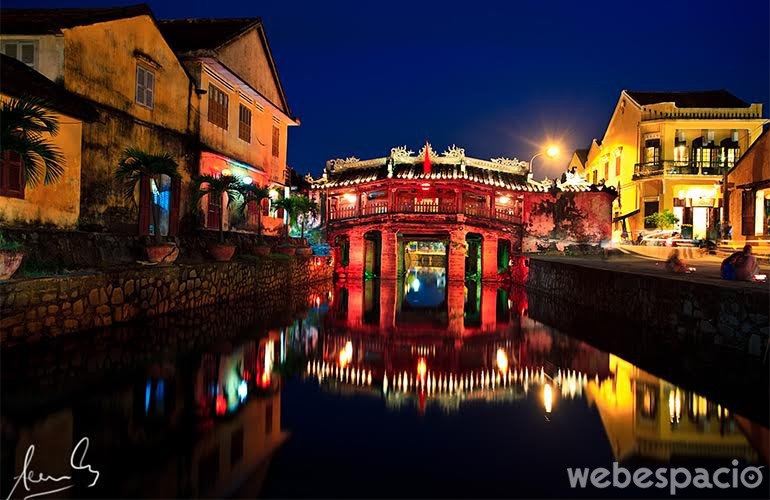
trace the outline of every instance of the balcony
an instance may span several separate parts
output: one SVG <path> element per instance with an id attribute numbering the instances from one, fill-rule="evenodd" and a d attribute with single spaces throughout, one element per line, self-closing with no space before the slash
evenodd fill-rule
<path id="1" fill-rule="evenodd" d="M 723 161 L 719 162 L 697 162 L 664 160 L 649 162 L 635 164 L 633 179 L 639 179 L 664 176 L 678 176 L 682 175 L 701 176 L 722 176 L 733 166 L 732 162 Z"/>
<path id="2" fill-rule="evenodd" d="M 369 203 L 359 210 L 356 206 L 331 208 L 329 212 L 328 221 L 336 221 L 390 214 L 422 214 L 445 215 L 463 215 L 467 217 L 500 221 L 515 224 L 521 224 L 521 210 L 519 205 L 514 204 L 509 207 L 496 206 L 493 210 L 487 205 L 476 203 L 467 203 L 459 211 L 456 203 L 452 201 L 435 203 L 417 202 L 401 202 L 396 204 L 395 210 L 391 210 L 387 202 Z"/>

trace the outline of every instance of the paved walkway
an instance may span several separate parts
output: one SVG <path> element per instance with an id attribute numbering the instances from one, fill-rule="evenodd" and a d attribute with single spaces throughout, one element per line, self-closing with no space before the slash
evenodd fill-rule
<path id="1" fill-rule="evenodd" d="M 658 276 L 667 278 L 730 288 L 741 288 L 770 291 L 770 283 L 766 283 L 721 280 L 720 269 L 721 259 L 710 257 L 685 261 L 688 267 L 695 267 L 697 271 L 687 274 L 675 274 L 666 271 L 663 261 L 657 261 L 632 255 L 622 254 L 611 256 L 605 259 L 599 256 L 568 257 L 556 256 L 530 256 L 535 259 L 556 261 L 600 269 L 606 269 L 615 271 Z M 761 271 L 770 275 L 769 266 L 760 264 Z"/>

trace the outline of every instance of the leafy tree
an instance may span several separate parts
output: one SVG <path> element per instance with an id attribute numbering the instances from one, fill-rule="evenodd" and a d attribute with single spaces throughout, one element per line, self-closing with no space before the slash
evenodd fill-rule
<path id="1" fill-rule="evenodd" d="M 135 202 L 134 194 L 136 187 L 144 177 L 160 186 L 161 176 L 165 175 L 172 179 L 178 179 L 180 175 L 177 163 L 173 156 L 167 153 L 158 155 L 149 153 L 136 148 L 127 148 L 123 153 L 114 176 L 123 186 L 125 198 L 131 202 Z M 160 206 L 153 203 L 151 213 L 154 231 L 154 238 L 157 244 L 162 241 L 159 224 L 160 220 Z"/>
<path id="2" fill-rule="evenodd" d="M 659 229 L 669 229 L 677 225 L 681 221 L 674 213 L 669 210 L 665 210 L 662 212 L 657 212 L 645 217 L 645 223 L 648 225 L 653 226 Z"/>
<path id="3" fill-rule="evenodd" d="M 20 156 L 24 170 L 25 184 L 35 188 L 42 180 L 45 185 L 57 182 L 63 174 L 65 161 L 64 156 L 58 148 L 49 142 L 45 135 L 56 136 L 59 130 L 59 121 L 49 110 L 49 106 L 44 99 L 27 96 L 3 102 L 0 108 L 0 154 L 11 150 Z"/>
<path id="4" fill-rule="evenodd" d="M 243 184 L 237 177 L 230 175 L 221 175 L 217 176 L 207 175 L 202 175 L 193 179 L 193 199 L 197 207 L 203 197 L 208 195 L 210 200 L 219 198 L 221 207 L 230 207 L 243 200 Z M 219 240 L 220 244 L 224 244 L 224 224 L 220 220 L 219 227 Z M 225 194 L 227 197 L 227 204 L 224 203 Z"/>
<path id="5" fill-rule="evenodd" d="M 300 228 L 300 237 L 304 239 L 306 225 L 311 217 L 316 217 L 319 211 L 318 204 L 314 201 L 303 195 L 279 199 L 275 203 L 275 207 L 284 209 L 289 216 L 289 224 L 297 224 Z M 284 232 L 285 239 L 288 240 L 289 232 L 289 226 L 287 225 Z"/>

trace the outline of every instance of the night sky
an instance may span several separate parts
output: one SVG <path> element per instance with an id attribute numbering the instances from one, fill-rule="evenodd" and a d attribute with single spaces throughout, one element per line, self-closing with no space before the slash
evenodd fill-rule
<path id="1" fill-rule="evenodd" d="M 416 152 L 427 138 L 439 153 L 453 143 L 465 148 L 468 155 L 482 158 L 508 156 L 526 160 L 551 138 L 561 142 L 563 150 L 561 158 L 550 163 L 539 158 L 535 163 L 536 177 L 555 176 L 567 164 L 572 149 L 588 147 L 592 138 L 601 137 L 622 89 L 665 90 L 728 89 L 747 102 L 763 102 L 767 117 L 770 52 L 768 42 L 770 12 L 767 0 L 728 2 L 724 0 L 619 2 L 611 1 L 402 2 L 324 1 L 173 0 L 148 2 L 158 18 L 262 16 L 292 112 L 303 124 L 289 132 L 289 163 L 299 171 L 318 174 L 327 159 L 350 156 L 369 158 L 387 155 L 391 147 L 405 144 Z M 5 0 L 4 7 L 69 7 L 129 4 L 138 2 Z"/>

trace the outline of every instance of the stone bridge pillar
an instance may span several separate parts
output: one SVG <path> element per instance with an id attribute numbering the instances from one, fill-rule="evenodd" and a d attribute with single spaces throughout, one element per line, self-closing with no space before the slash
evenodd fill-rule
<path id="1" fill-rule="evenodd" d="M 447 277 L 448 281 L 464 281 L 465 277 L 466 233 L 465 229 L 455 229 L 450 232 L 450 238 L 448 251 L 447 272 Z"/>
<path id="2" fill-rule="evenodd" d="M 363 232 L 359 230 L 349 232 L 349 263 L 347 267 L 348 279 L 359 280 L 363 278 L 364 268 L 364 261 L 365 251 Z"/>
<path id="3" fill-rule="evenodd" d="M 398 245 L 396 232 L 389 228 L 383 228 L 381 234 L 382 239 L 380 280 L 395 280 L 397 277 Z"/>
<path id="4" fill-rule="evenodd" d="M 498 274 L 497 256 L 498 248 L 498 236 L 493 233 L 487 233 L 483 235 L 482 248 L 482 281 L 499 281 Z"/>
<path id="5" fill-rule="evenodd" d="M 464 333 L 464 309 L 465 297 L 463 284 L 455 282 L 452 286 L 447 287 L 448 325 L 448 331 L 451 335 L 460 336 Z"/>

